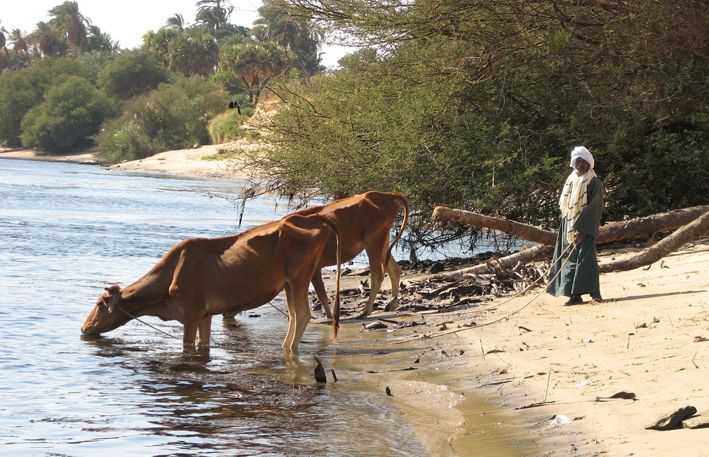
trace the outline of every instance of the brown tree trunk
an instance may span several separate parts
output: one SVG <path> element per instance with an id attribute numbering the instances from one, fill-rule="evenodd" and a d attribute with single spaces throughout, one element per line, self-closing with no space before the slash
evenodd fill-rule
<path id="1" fill-rule="evenodd" d="M 463 224 L 489 228 L 501 231 L 510 235 L 523 239 L 547 245 L 554 245 L 556 238 L 556 232 L 547 231 L 530 225 L 516 222 L 502 218 L 491 217 L 476 213 L 442 206 L 438 206 L 433 209 L 432 220 L 458 222 Z"/>
<path id="2" fill-rule="evenodd" d="M 451 280 L 458 279 L 462 276 L 468 274 L 478 274 L 493 273 L 498 269 L 505 269 L 513 267 L 519 262 L 523 263 L 528 263 L 550 255 L 552 251 L 552 247 L 548 245 L 541 244 L 495 260 L 489 260 L 488 262 L 470 267 L 457 270 L 451 272 L 435 274 L 430 277 L 433 279 L 446 279 Z"/>
<path id="3" fill-rule="evenodd" d="M 625 221 L 610 222 L 606 224 L 599 229 L 599 244 L 628 239 L 635 239 L 648 238 L 656 233 L 661 232 L 671 231 L 688 224 L 709 211 L 709 205 L 704 205 L 680 209 Z"/>
<path id="4" fill-rule="evenodd" d="M 674 230 L 687 224 L 709 211 L 709 205 L 681 209 L 625 221 L 610 222 L 599 228 L 598 243 L 600 244 L 627 239 L 649 238 L 656 233 Z M 557 233 L 540 229 L 530 225 L 462 210 L 439 206 L 434 209 L 431 219 L 441 221 L 450 221 L 498 230 L 519 238 L 547 245 L 553 245 L 556 240 Z"/>
<path id="5" fill-rule="evenodd" d="M 615 271 L 625 271 L 634 269 L 653 263 L 687 243 L 696 239 L 709 231 L 709 210 L 701 216 L 676 231 L 653 246 L 645 250 L 639 254 L 628 259 L 620 260 L 601 265 L 599 270 L 603 273 Z"/>

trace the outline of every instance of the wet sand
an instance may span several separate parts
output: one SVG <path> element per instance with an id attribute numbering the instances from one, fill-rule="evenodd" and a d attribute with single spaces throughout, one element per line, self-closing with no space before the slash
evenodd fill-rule
<path id="1" fill-rule="evenodd" d="M 431 455 L 483 455 L 666 456 L 681 451 L 681 455 L 708 456 L 709 429 L 658 431 L 644 429 L 652 422 L 688 404 L 709 414 L 709 239 L 704 239 L 681 249 L 649 268 L 601 275 L 601 288 L 606 302 L 566 307 L 563 298 L 554 298 L 537 289 L 522 297 L 496 299 L 480 308 L 448 313 L 420 315 L 375 314 L 371 317 L 424 320 L 428 325 L 393 331 L 360 332 L 361 322 L 343 322 L 342 344 L 368 343 L 372 338 L 380 338 L 383 345 L 392 349 L 382 370 L 369 380 L 379 388 L 388 386 L 393 395 L 384 397 L 398 404 L 405 419 L 414 424 Z M 114 167 L 118 170 L 200 176 L 212 179 L 231 179 L 243 177 L 234 166 L 201 158 L 218 152 L 219 145 L 166 153 Z M 85 162 L 92 158 L 76 155 L 47 158 L 28 151 L 0 152 L 0 157 Z M 622 391 L 636 394 L 637 400 L 596 401 Z M 493 423 L 500 433 L 494 437 L 483 436 L 479 430 L 481 423 Z M 600 251 L 601 263 L 630 253 Z M 436 332 L 444 322 L 448 329 L 465 329 L 459 333 L 438 337 Z M 489 326 L 480 325 L 506 315 L 510 318 Z M 405 341 L 423 333 L 433 338 Z M 461 327 L 475 320 L 477 327 Z M 420 361 L 415 365 L 412 358 L 415 354 Z M 415 370 L 394 371 L 411 367 Z"/>

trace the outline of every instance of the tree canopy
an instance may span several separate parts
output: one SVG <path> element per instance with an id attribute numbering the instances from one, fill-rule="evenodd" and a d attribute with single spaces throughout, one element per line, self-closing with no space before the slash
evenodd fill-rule
<path id="1" fill-rule="evenodd" d="M 348 1 L 274 0 L 272 6 L 342 33 L 365 50 L 340 62 L 345 66 L 330 78 L 321 78 L 305 89 L 282 87 L 278 93 L 289 102 L 274 120 L 274 137 L 278 147 L 261 160 L 270 177 L 268 185 L 289 194 L 310 194 L 314 186 L 329 195 L 349 194 L 374 189 L 402 191 L 426 217 L 435 203 L 539 223 L 556 223 L 558 189 L 568 172 L 568 154 L 575 145 L 586 145 L 596 155 L 597 171 L 607 186 L 607 218 L 641 214 L 707 202 L 709 180 L 703 164 L 709 159 L 707 131 L 707 8 L 697 0 L 679 5 L 669 0 L 560 2 L 436 0 L 404 2 L 357 0 Z M 686 192 L 688 181 L 698 191 Z"/>

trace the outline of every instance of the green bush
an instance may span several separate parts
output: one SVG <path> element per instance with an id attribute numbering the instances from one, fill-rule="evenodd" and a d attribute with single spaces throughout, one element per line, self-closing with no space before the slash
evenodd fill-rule
<path id="1" fill-rule="evenodd" d="M 71 75 L 81 76 L 93 82 L 91 67 L 80 62 L 65 58 L 49 58 L 38 61 L 27 68 L 18 70 L 6 71 L 0 74 L 0 144 L 5 144 L 9 146 L 18 146 L 22 144 L 20 137 L 22 120 L 31 108 L 41 103 L 48 88 L 57 82 L 61 82 Z"/>
<path id="2" fill-rule="evenodd" d="M 237 109 L 232 109 L 217 115 L 210 122 L 208 128 L 209 134 L 212 144 L 218 144 L 235 140 L 244 136 L 244 132 L 240 125 L 253 114 L 253 108 L 249 106 L 244 106 L 240 107 L 241 115 Z"/>
<path id="3" fill-rule="evenodd" d="M 157 59 L 150 52 L 139 50 L 123 52 L 100 71 L 98 77 L 98 85 L 110 95 L 126 99 L 151 90 L 168 80 L 168 71 L 158 63 Z"/>
<path id="4" fill-rule="evenodd" d="M 170 149 L 190 148 L 194 143 L 205 144 L 209 142 L 208 124 L 210 119 L 225 108 L 229 99 L 225 91 L 217 84 L 198 76 L 188 78 L 181 78 L 171 85 L 161 85 L 156 91 L 128 100 L 120 117 L 107 123 L 96 138 L 100 154 L 106 159 L 113 162 L 141 158 Z"/>
<path id="5" fill-rule="evenodd" d="M 44 101 L 30 110 L 23 119 L 21 126 L 22 130 L 21 137 L 23 147 L 34 148 L 51 152 L 62 152 L 87 145 L 91 141 L 90 137 L 97 132 L 102 122 L 116 112 L 115 104 L 111 99 L 85 79 L 78 76 L 71 76 L 63 82 L 52 87 L 47 91 Z"/>

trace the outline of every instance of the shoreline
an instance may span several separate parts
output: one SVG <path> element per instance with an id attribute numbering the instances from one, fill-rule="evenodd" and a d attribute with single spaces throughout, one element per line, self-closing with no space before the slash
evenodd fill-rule
<path id="1" fill-rule="evenodd" d="M 685 455 L 708 456 L 709 429 L 649 430 L 645 427 L 680 408 L 691 405 L 709 421 L 709 319 L 709 239 L 704 238 L 668 256 L 649 268 L 600 275 L 604 302 L 564 307 L 564 298 L 549 297 L 540 286 L 525 295 L 511 299 L 502 297 L 475 308 L 445 313 L 417 315 L 405 318 L 375 312 L 370 318 L 424 319 L 428 325 L 402 329 L 387 337 L 389 347 L 397 350 L 401 342 L 423 333 L 433 336 L 413 343 L 429 367 L 413 371 L 389 372 L 386 382 L 441 382 L 452 394 L 486 399 L 494 403 L 489 410 L 459 405 L 463 421 L 447 446 L 430 455 L 570 455 L 578 456 L 607 455 L 667 456 L 676 451 L 680 440 Z M 479 420 L 490 414 L 504 415 L 505 420 L 496 427 L 510 448 L 492 450 L 481 444 L 475 432 Z M 635 393 L 637 400 L 597 400 L 620 392 Z M 600 251 L 600 263 L 633 253 Z M 462 329 L 460 333 L 436 337 L 442 324 L 449 329 Z M 510 315 L 508 319 L 487 327 L 483 324 Z M 407 360 L 397 360 L 395 366 L 406 366 Z M 412 396 L 407 403 L 414 406 L 418 400 Z M 344 321 L 343 327 L 355 325 Z M 466 327 L 473 320 L 478 325 Z"/>
<path id="2" fill-rule="evenodd" d="M 372 314 L 371 321 L 383 317 L 422 320 L 428 325 L 387 332 L 383 330 L 360 333 L 361 323 L 343 321 L 343 342 L 389 348 L 387 368 L 376 381 L 391 387 L 393 399 L 416 429 L 431 455 L 491 455 L 518 455 L 573 456 L 610 455 L 664 456 L 676 451 L 680 440 L 685 455 L 709 456 L 705 450 L 709 429 L 660 431 L 648 430 L 644 427 L 679 408 L 690 405 L 709 417 L 709 305 L 709 239 L 701 239 L 664 258 L 662 263 L 649 268 L 600 275 L 604 303 L 565 307 L 563 298 L 550 297 L 537 288 L 526 295 L 510 300 L 504 297 L 466 310 L 433 314 Z M 235 163 L 202 159 L 217 154 L 226 145 L 212 145 L 199 148 L 165 152 L 152 157 L 107 167 L 118 171 L 222 180 L 243 179 L 248 176 Z M 0 158 L 99 164 L 92 152 L 48 157 L 32 151 L 0 149 Z M 504 449 L 485 447 L 490 438 L 481 436 L 477 425 L 496 417 L 505 418 L 491 423 L 505 440 Z M 596 401 L 596 397 L 607 397 L 621 391 L 636 393 L 637 400 Z M 455 334 L 437 337 L 438 327 L 459 328 L 473 321 L 478 325 Z M 433 337 L 407 344 L 408 351 L 402 351 L 401 341 L 421 333 L 431 333 Z M 629 253 L 606 250 L 599 252 L 600 263 Z M 510 314 L 530 302 L 526 308 L 508 319 L 487 327 L 479 325 Z M 409 354 L 419 354 L 420 362 L 414 371 L 391 371 L 411 367 Z M 557 414 L 571 420 L 556 426 L 550 419 Z M 524 409 L 516 409 L 546 401 L 543 405 Z M 403 275 L 402 280 L 407 284 L 413 275 Z M 350 276 L 347 281 L 364 279 Z"/>

